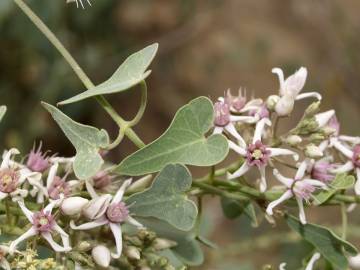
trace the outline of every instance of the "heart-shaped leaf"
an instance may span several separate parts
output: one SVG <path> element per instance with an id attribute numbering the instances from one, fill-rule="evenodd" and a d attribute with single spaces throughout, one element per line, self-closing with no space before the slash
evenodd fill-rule
<path id="1" fill-rule="evenodd" d="M 221 162 L 226 156 L 228 152 L 228 144 L 226 138 L 220 134 L 212 135 L 207 138 L 203 135 L 212 127 L 214 115 L 214 111 L 212 103 L 207 97 L 200 97 L 193 100 L 188 104 L 179 109 L 174 118 L 170 126 L 163 135 L 153 142 L 129 156 L 118 165 L 115 169 L 115 173 L 135 176 L 155 172 L 160 170 L 166 165 L 172 163 L 178 163 L 199 166 L 210 166 Z"/>
<path id="2" fill-rule="evenodd" d="M 194 202 L 188 199 L 185 192 L 191 188 L 192 178 L 190 173 L 185 166 L 177 164 L 175 165 L 169 164 L 162 170 L 154 180 L 150 188 L 140 193 L 137 193 L 129 197 L 126 201 L 126 205 L 132 205 L 130 209 L 134 215 L 145 217 L 154 217 L 166 221 L 178 229 L 186 231 L 190 230 L 194 225 L 197 215 L 197 208 Z"/>
<path id="3" fill-rule="evenodd" d="M 100 130 L 94 127 L 78 123 L 74 121 L 52 105 L 42 102 L 42 105 L 49 111 L 53 118 L 76 149 L 76 156 L 73 164 L 74 172 L 79 179 L 88 179 L 97 173 L 103 164 L 103 160 L 99 153 L 100 148 L 106 147 L 109 143 L 109 136 L 105 130 Z"/>
<path id="4" fill-rule="evenodd" d="M 319 205 L 325 202 L 333 196 L 337 191 L 342 190 L 344 190 L 353 187 L 355 180 L 354 176 L 348 175 L 346 173 L 342 173 L 337 175 L 336 175 L 335 179 L 329 184 L 329 189 L 327 190 L 323 190 L 314 196 L 314 203 L 315 205 Z"/>
<path id="5" fill-rule="evenodd" d="M 149 76 L 151 72 L 150 70 L 146 71 L 146 70 L 154 58 L 158 48 L 158 44 L 155 43 L 133 54 L 126 59 L 120 66 L 116 71 L 108 80 L 93 88 L 87 90 L 73 97 L 59 103 L 60 105 L 72 103 L 80 101 L 84 99 L 98 95 L 110 94 L 120 92 L 129 89 L 138 84 Z"/>
<path id="6" fill-rule="evenodd" d="M 0 122 L 4 116 L 6 112 L 7 108 L 7 107 L 3 105 L 1 106 L 0 107 Z"/>
<path id="7" fill-rule="evenodd" d="M 324 227 L 312 224 L 302 225 L 298 219 L 290 215 L 286 215 L 286 220 L 289 227 L 301 235 L 303 239 L 313 245 L 321 255 L 333 265 L 334 269 L 344 270 L 348 269 L 348 261 L 344 253 L 344 250 L 354 256 L 358 253 L 357 249 L 349 243 L 343 240 L 335 234 L 330 230 Z"/>

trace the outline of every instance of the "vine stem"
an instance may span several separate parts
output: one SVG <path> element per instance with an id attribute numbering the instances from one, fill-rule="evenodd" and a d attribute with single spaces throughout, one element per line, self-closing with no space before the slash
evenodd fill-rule
<path id="1" fill-rule="evenodd" d="M 341 203 L 340 205 L 342 220 L 342 239 L 345 240 L 346 240 L 347 233 L 348 221 L 347 215 L 347 211 L 345 203 Z"/>
<path id="2" fill-rule="evenodd" d="M 44 35 L 49 41 L 58 51 L 63 57 L 73 70 L 88 90 L 89 89 L 95 87 L 95 86 L 90 79 L 69 52 L 54 34 L 46 25 L 31 9 L 23 0 L 13 0 L 17 5 L 27 16 L 34 24 Z M 119 128 L 124 130 L 124 134 L 137 146 L 140 148 L 144 147 L 146 145 L 144 143 L 132 129 L 128 122 L 121 117 L 117 113 L 107 100 L 101 95 L 94 97 L 101 106 L 119 126 Z"/>

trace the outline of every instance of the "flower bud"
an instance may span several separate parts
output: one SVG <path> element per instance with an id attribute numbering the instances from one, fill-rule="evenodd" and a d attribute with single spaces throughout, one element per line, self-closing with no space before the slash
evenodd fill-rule
<path id="1" fill-rule="evenodd" d="M 64 199 L 61 204 L 61 209 L 63 214 L 68 215 L 75 215 L 81 213 L 81 212 L 86 204 L 89 202 L 87 199 L 80 197 L 70 197 L 65 199 Z"/>
<path id="2" fill-rule="evenodd" d="M 83 209 L 83 215 L 89 219 L 97 219 L 102 216 L 106 212 L 112 198 L 111 194 L 106 194 L 91 200 L 87 203 Z"/>
<path id="3" fill-rule="evenodd" d="M 111 255 L 109 249 L 106 247 L 102 245 L 98 245 L 92 249 L 92 256 L 96 264 L 100 266 L 105 268 L 109 267 L 111 259 Z"/>
<path id="4" fill-rule="evenodd" d="M 335 114 L 335 110 L 331 110 L 321 113 L 319 113 L 315 115 L 315 119 L 318 124 L 318 127 L 321 128 L 325 126 Z"/>
<path id="5" fill-rule="evenodd" d="M 290 95 L 283 95 L 276 104 L 275 108 L 275 112 L 280 116 L 285 116 L 289 115 L 292 111 L 294 107 L 294 98 Z"/>
<path id="6" fill-rule="evenodd" d="M 312 117 L 313 116 L 319 111 L 321 102 L 319 101 L 315 102 L 313 102 L 313 103 L 309 105 L 305 111 L 304 115 L 308 117 Z"/>
<path id="7" fill-rule="evenodd" d="M 306 146 L 305 150 L 305 154 L 307 157 L 314 158 L 318 158 L 323 156 L 323 154 L 320 148 L 317 146 L 313 144 L 310 144 Z"/>
<path id="8" fill-rule="evenodd" d="M 168 240 L 169 239 L 160 238 L 156 238 L 153 243 L 153 245 L 154 249 L 159 250 L 161 250 L 171 248 L 177 245 L 178 244 L 174 241 Z"/>
<path id="9" fill-rule="evenodd" d="M 152 175 L 150 174 L 151 175 L 147 175 L 139 179 L 134 182 L 127 188 L 127 192 L 133 193 L 137 192 L 142 191 L 148 187 L 149 187 L 152 181 Z"/>
<path id="10" fill-rule="evenodd" d="M 357 255 L 353 257 L 349 257 L 348 262 L 349 260 L 349 265 L 351 268 L 352 269 L 356 270 L 360 270 L 360 254 Z"/>
<path id="11" fill-rule="evenodd" d="M 133 246 L 129 246 L 124 249 L 124 253 L 126 256 L 127 257 L 131 260 L 140 260 L 141 256 L 140 252 L 137 248 Z"/>
<path id="12" fill-rule="evenodd" d="M 82 252 L 86 252 L 86 251 L 90 250 L 92 245 L 87 241 L 81 241 L 81 242 L 77 244 L 76 249 Z"/>
<path id="13" fill-rule="evenodd" d="M 300 136 L 296 135 L 291 135 L 287 137 L 286 136 L 285 142 L 290 145 L 293 146 L 300 144 L 302 142 L 302 138 Z"/>
<path id="14" fill-rule="evenodd" d="M 280 99 L 281 98 L 277 95 L 272 95 L 268 97 L 266 101 L 266 105 L 267 107 L 270 111 L 274 111 L 275 109 L 276 104 L 277 104 Z"/>
<path id="15" fill-rule="evenodd" d="M 317 142 L 325 140 L 325 135 L 321 133 L 315 133 L 313 134 L 309 137 L 309 140 L 312 142 Z"/>

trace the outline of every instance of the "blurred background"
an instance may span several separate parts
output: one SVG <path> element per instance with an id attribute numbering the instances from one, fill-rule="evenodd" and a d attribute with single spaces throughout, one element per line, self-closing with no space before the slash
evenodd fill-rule
<path id="1" fill-rule="evenodd" d="M 29 4 L 63 42 L 93 81 L 97 84 L 107 79 L 128 55 L 154 42 L 160 42 L 159 52 L 151 67 L 153 71 L 148 81 L 149 95 L 148 107 L 144 118 L 135 129 L 147 143 L 159 136 L 167 127 L 177 109 L 191 99 L 201 95 L 207 96 L 214 100 L 228 88 L 236 92 L 239 87 L 246 88 L 248 93 L 263 98 L 278 91 L 278 78 L 271 73 L 272 66 L 282 67 L 288 76 L 301 66 L 307 67 L 309 72 L 308 80 L 304 91 L 317 91 L 324 95 L 323 109 L 335 108 L 342 125 L 342 132 L 348 134 L 360 134 L 358 122 L 360 95 L 360 18 L 359 14 L 360 4 L 359 0 L 329 0 L 311 1 L 277 0 L 230 0 L 226 1 L 216 0 L 201 1 L 191 0 L 92 0 L 92 6 L 82 10 L 73 5 L 66 5 L 64 0 L 27 0 Z M 26 153 L 31 148 L 34 142 L 42 140 L 46 148 L 64 155 L 72 155 L 75 151 L 57 126 L 39 104 L 41 100 L 54 104 L 86 89 L 58 53 L 10 0 L 0 0 L 0 104 L 8 105 L 8 112 L 0 126 L 0 148 L 16 146 Z M 247 220 L 224 221 L 219 210 L 211 207 L 210 216 L 214 222 L 212 239 L 221 247 L 215 251 L 209 251 L 204 269 L 258 269 L 266 262 L 276 265 L 282 261 L 289 261 L 289 270 L 300 264 L 298 254 L 307 254 L 307 247 L 292 244 L 291 236 L 281 235 L 270 251 L 265 240 L 259 239 L 263 231 L 272 229 L 267 224 L 252 230 Z M 115 126 L 94 100 L 64 106 L 62 110 L 77 121 L 107 129 L 112 138 L 116 135 Z M 124 118 L 130 118 L 136 113 L 139 102 L 139 91 L 129 91 L 111 96 L 111 102 Z M 112 153 L 111 159 L 118 161 L 135 149 L 127 140 Z M 331 221 L 324 210 L 312 217 L 314 222 Z M 306 101 L 298 103 L 298 113 L 294 113 L 294 118 L 301 117 L 301 109 L 307 105 Z"/>

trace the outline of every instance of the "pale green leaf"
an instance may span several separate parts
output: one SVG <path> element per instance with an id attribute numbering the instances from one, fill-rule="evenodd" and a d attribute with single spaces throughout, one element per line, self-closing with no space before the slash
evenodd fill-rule
<path id="1" fill-rule="evenodd" d="M 73 164 L 74 172 L 79 179 L 88 179 L 97 173 L 104 161 L 99 153 L 100 148 L 106 147 L 109 143 L 109 138 L 107 133 L 104 129 L 100 130 L 94 127 L 78 123 L 74 121 L 52 105 L 42 102 L 42 105 L 49 111 L 53 118 L 76 149 L 76 156 Z"/>
<path id="2" fill-rule="evenodd" d="M 178 244 L 169 250 L 185 265 L 193 266 L 197 266 L 202 264 L 204 260 L 204 255 L 199 243 L 196 239 L 196 235 L 194 231 L 186 232 L 177 229 L 171 226 L 167 223 L 160 220 L 149 218 L 139 218 L 139 222 L 148 228 L 152 231 L 156 232 L 157 236 L 171 240 L 176 242 Z"/>
<path id="3" fill-rule="evenodd" d="M 302 225 L 298 219 L 290 215 L 286 215 L 286 220 L 289 227 L 301 235 L 303 239 L 313 245 L 322 256 L 332 264 L 335 269 L 346 270 L 348 266 L 348 261 L 344 253 L 344 250 L 354 256 L 358 253 L 357 249 L 352 245 L 346 241 L 343 240 L 335 234 L 330 230 L 324 227 L 318 225 L 310 224 Z"/>
<path id="4" fill-rule="evenodd" d="M 7 107 L 3 105 L 1 106 L 0 107 L 0 122 L 4 116 L 6 112 L 7 108 Z"/>
<path id="5" fill-rule="evenodd" d="M 62 105 L 77 102 L 87 98 L 99 95 L 110 94 L 120 92 L 129 89 L 138 84 L 149 76 L 151 72 L 150 70 L 146 71 L 146 70 L 154 58 L 158 48 L 158 44 L 155 43 L 129 56 L 121 65 L 116 71 L 108 80 L 93 88 L 91 88 L 73 97 L 58 103 Z"/>
<path id="6" fill-rule="evenodd" d="M 185 166 L 177 164 L 175 165 L 169 164 L 162 170 L 154 180 L 150 188 L 140 193 L 137 193 L 129 197 L 126 201 L 127 205 L 131 205 L 131 213 L 137 216 L 148 217 L 154 217 L 166 221 L 178 229 L 186 231 L 190 230 L 194 225 L 197 215 L 197 208 L 194 202 L 188 199 L 185 192 L 189 190 L 191 186 L 192 180 L 190 173 Z"/>
<path id="7" fill-rule="evenodd" d="M 134 153 L 121 162 L 115 170 L 115 173 L 127 175 L 143 175 L 161 170 L 166 165 L 172 163 L 178 163 L 199 166 L 210 166 L 221 162 L 226 156 L 228 152 L 228 144 L 226 139 L 222 134 L 212 135 L 207 138 L 203 135 L 212 127 L 214 115 L 214 111 L 212 103 L 207 97 L 200 97 L 193 100 L 188 104 L 179 109 L 174 118 L 170 126 L 164 134 L 156 140 L 143 148 Z"/>
<path id="8" fill-rule="evenodd" d="M 355 180 L 354 176 L 348 175 L 345 173 L 340 174 L 336 175 L 335 179 L 329 184 L 329 189 L 327 190 L 323 190 L 314 196 L 314 203 L 315 205 L 319 205 L 325 202 L 333 196 L 337 191 L 342 190 L 344 190 L 353 187 Z"/>

